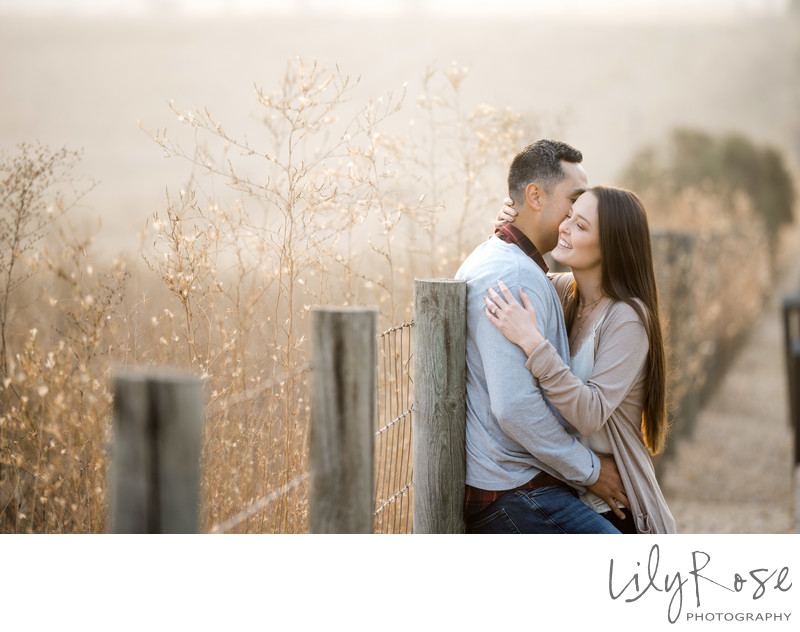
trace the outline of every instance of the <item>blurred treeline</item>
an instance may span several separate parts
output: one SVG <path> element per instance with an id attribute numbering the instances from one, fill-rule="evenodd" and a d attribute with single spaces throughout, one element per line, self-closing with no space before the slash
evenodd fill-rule
<path id="1" fill-rule="evenodd" d="M 666 453 L 669 457 L 677 436 L 691 436 L 696 414 L 713 392 L 754 320 L 759 316 L 787 257 L 796 256 L 794 238 L 796 195 L 795 182 L 782 154 L 773 147 L 761 145 L 739 133 L 713 135 L 702 130 L 678 128 L 660 143 L 641 148 L 621 174 L 622 183 L 641 194 L 648 206 L 653 232 L 656 267 L 669 346 L 670 390 L 673 438 Z"/>

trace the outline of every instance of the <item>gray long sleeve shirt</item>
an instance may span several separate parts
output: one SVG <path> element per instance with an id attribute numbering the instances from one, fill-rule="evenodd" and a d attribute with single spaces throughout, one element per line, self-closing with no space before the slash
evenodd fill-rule
<path id="1" fill-rule="evenodd" d="M 536 310 L 539 329 L 567 364 L 569 360 L 568 340 L 561 306 L 556 291 L 542 269 L 517 246 L 493 237 L 477 247 L 457 271 L 456 278 L 467 281 L 466 484 L 485 490 L 506 490 L 524 484 L 541 471 L 545 471 L 578 488 L 593 484 L 599 476 L 600 464 L 598 457 L 576 439 L 577 432 L 547 400 L 537 381 L 526 368 L 527 357 L 522 349 L 508 340 L 484 315 L 484 297 L 489 286 L 497 289 L 497 281 L 502 279 L 519 301 L 519 289 L 524 288 Z"/>

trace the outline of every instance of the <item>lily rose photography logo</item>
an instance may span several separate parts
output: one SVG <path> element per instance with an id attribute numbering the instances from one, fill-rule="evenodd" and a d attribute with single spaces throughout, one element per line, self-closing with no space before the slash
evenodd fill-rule
<path id="1" fill-rule="evenodd" d="M 678 623 L 723 622 L 790 624 L 785 629 L 798 629 L 792 610 L 798 600 L 793 584 L 794 572 L 790 565 L 777 562 L 773 553 L 758 562 L 758 551 L 747 550 L 736 554 L 727 551 L 717 554 L 710 547 L 689 549 L 679 552 L 663 550 L 657 543 L 638 556 L 630 550 L 610 559 L 608 565 L 608 597 L 613 601 L 624 606 L 647 603 L 649 612 L 658 619 L 674 624 Z"/>

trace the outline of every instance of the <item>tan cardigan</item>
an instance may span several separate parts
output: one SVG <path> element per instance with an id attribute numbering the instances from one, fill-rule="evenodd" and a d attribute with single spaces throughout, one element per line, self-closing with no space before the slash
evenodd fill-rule
<path id="1" fill-rule="evenodd" d="M 649 347 L 646 329 L 631 306 L 621 301 L 609 306 L 595 336 L 595 359 L 593 373 L 585 384 L 573 374 L 549 342 L 542 342 L 529 357 L 526 366 L 539 381 L 549 400 L 573 426 L 585 435 L 591 435 L 605 425 L 612 449 L 639 533 L 676 533 L 675 522 L 659 487 L 649 453 L 644 443 L 640 428 L 645 394 L 645 363 Z M 560 297 L 564 295 L 572 278 L 572 274 L 560 274 L 552 279 Z"/>

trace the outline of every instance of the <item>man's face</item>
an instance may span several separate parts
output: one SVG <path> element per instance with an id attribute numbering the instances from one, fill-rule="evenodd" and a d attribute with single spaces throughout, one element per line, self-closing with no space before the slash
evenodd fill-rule
<path id="1" fill-rule="evenodd" d="M 539 241 L 536 245 L 542 253 L 549 252 L 555 248 L 558 242 L 559 227 L 561 223 L 568 215 L 572 205 L 588 187 L 588 179 L 581 164 L 561 161 L 564 177 L 547 194 L 543 204 L 539 236 Z"/>

